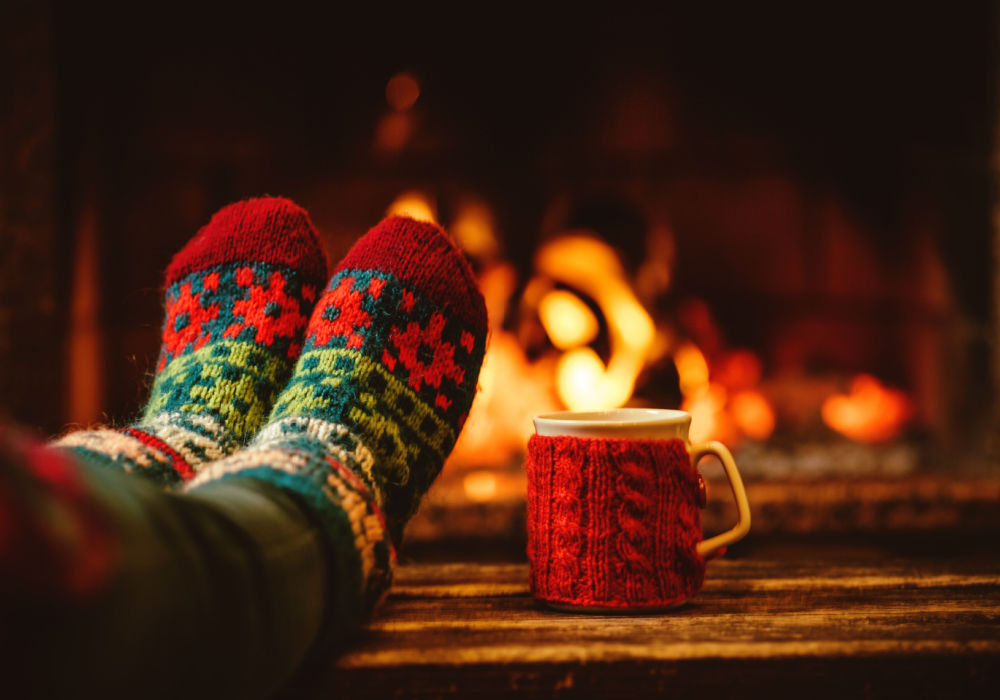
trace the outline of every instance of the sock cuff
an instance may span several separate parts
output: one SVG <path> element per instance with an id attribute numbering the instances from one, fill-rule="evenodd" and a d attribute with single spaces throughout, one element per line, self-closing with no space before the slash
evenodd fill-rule
<path id="1" fill-rule="evenodd" d="M 85 462 L 129 473 L 141 474 L 158 484 L 168 487 L 183 481 L 187 474 L 193 474 L 193 469 L 181 455 L 160 440 L 142 439 L 153 437 L 142 431 L 119 430 L 108 428 L 71 432 L 52 444 L 53 449 L 70 453 Z"/>
<path id="2" fill-rule="evenodd" d="M 306 282 L 322 287 L 327 277 L 327 260 L 313 224 L 306 211 L 290 200 L 280 197 L 260 197 L 232 203 L 218 211 L 211 219 L 180 252 L 176 254 L 167 268 L 165 285 L 169 286 L 192 273 L 219 265 L 242 262 L 254 262 L 286 267 L 303 275 Z"/>
<path id="3" fill-rule="evenodd" d="M 439 225 L 394 215 L 385 219 L 374 227 L 354 245 L 336 270 L 376 270 L 389 273 L 422 293 L 431 301 L 468 324 L 474 332 L 487 329 L 487 315 L 485 303 L 470 266 L 464 255 Z"/>

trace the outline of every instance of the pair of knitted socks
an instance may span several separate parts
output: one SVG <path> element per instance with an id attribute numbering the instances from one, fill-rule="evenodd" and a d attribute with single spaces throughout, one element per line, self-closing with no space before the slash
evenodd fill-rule
<path id="1" fill-rule="evenodd" d="M 385 219 L 359 240 L 335 270 L 325 287 L 327 263 L 307 213 L 286 199 L 262 198 L 225 206 L 173 259 L 166 273 L 166 316 L 153 390 L 141 420 L 126 428 L 89 430 L 69 434 L 55 444 L 77 458 L 148 477 L 172 489 L 192 490 L 216 480 L 235 478 L 263 480 L 292 495 L 320 525 L 338 571 L 355 579 L 349 587 L 365 600 L 354 615 L 366 610 L 388 586 L 395 551 L 404 527 L 453 446 L 472 403 L 484 350 L 487 324 L 485 305 L 465 258 L 438 226 L 400 217 Z"/>

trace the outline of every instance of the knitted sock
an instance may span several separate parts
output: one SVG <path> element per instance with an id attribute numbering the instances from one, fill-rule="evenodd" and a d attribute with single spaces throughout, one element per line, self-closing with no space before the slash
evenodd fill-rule
<path id="1" fill-rule="evenodd" d="M 470 410 L 484 351 L 487 325 L 485 304 L 466 261 L 440 227 L 400 217 L 387 218 L 359 240 L 336 270 L 308 325 L 304 350 L 289 383 L 276 402 L 269 422 L 247 450 L 210 465 L 191 484 L 192 488 L 211 480 L 236 477 L 262 479 L 296 496 L 323 529 L 337 575 L 327 619 L 329 635 L 339 634 L 360 622 L 388 586 L 403 528 L 448 455 Z"/>
<path id="2" fill-rule="evenodd" d="M 262 426 L 300 351 L 304 329 L 326 275 L 326 260 L 307 213 L 287 199 L 266 197 L 231 204 L 221 209 L 173 259 L 165 272 L 165 317 L 162 345 L 150 399 L 139 422 L 126 428 L 79 431 L 66 436 L 55 444 L 72 450 L 83 458 L 144 475 L 166 485 L 192 478 L 202 464 L 224 457 L 248 442 Z"/>

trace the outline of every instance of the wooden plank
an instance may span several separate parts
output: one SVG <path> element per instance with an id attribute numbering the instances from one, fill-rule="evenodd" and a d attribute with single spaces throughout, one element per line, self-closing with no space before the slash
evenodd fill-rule
<path id="1" fill-rule="evenodd" d="M 717 693 L 732 697 L 804 694 L 820 698 L 864 694 L 895 697 L 986 692 L 1000 680 L 1000 556 L 989 556 L 832 563 L 819 550 L 814 560 L 776 558 L 714 561 L 702 593 L 688 605 L 660 615 L 586 615 L 553 611 L 530 598 L 526 564 L 403 564 L 390 597 L 350 649 L 308 685 L 310 693 L 326 691 L 361 697 L 467 695 L 498 697 L 515 692 L 521 697 L 585 697 L 598 693 L 613 698 L 668 693 Z"/>

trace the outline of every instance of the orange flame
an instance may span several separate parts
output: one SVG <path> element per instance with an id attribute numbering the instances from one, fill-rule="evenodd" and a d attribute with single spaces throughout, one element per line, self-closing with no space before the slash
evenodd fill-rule
<path id="1" fill-rule="evenodd" d="M 901 391 L 884 386 L 880 381 L 871 375 L 859 374 L 852 380 L 849 394 L 834 394 L 823 401 L 821 412 L 824 422 L 831 428 L 853 440 L 866 443 L 884 442 L 898 436 L 913 412 L 909 398 Z"/>
<path id="2" fill-rule="evenodd" d="M 731 351 L 722 356 L 717 367 L 711 367 L 704 353 L 693 342 L 681 342 L 674 351 L 673 359 L 678 373 L 680 389 L 684 397 L 681 408 L 692 414 L 690 437 L 692 441 L 718 440 L 736 446 L 746 437 L 758 440 L 767 439 L 776 427 L 776 416 L 770 401 L 755 388 L 762 375 L 760 360 L 751 352 L 744 350 Z"/>
<path id="3" fill-rule="evenodd" d="M 575 410 L 615 408 L 624 405 L 631 396 L 636 381 L 646 362 L 653 344 L 655 329 L 652 320 L 636 296 L 617 255 L 612 247 L 588 232 L 572 232 L 564 234 L 542 246 L 535 255 L 535 267 L 540 274 L 574 287 L 595 301 L 608 325 L 610 356 L 606 365 L 594 351 L 582 345 L 596 335 L 597 325 L 588 323 L 593 314 L 581 300 L 553 292 L 540 299 L 539 306 L 547 304 L 549 308 L 542 312 L 542 321 L 554 345 L 566 351 L 557 365 L 556 386 L 560 400 L 569 408 Z M 559 315 L 572 313 L 583 326 L 568 332 L 556 323 L 556 314 L 552 310 L 553 303 Z"/>
<path id="4" fill-rule="evenodd" d="M 751 389 L 739 392 L 731 398 L 729 410 L 736 424 L 745 435 L 753 439 L 762 440 L 770 436 L 775 429 L 776 421 L 774 410 L 769 402 L 760 392 Z"/>
<path id="5" fill-rule="evenodd" d="M 436 206 L 433 199 L 425 193 L 417 190 L 402 192 L 387 208 L 386 216 L 406 216 L 419 221 L 437 223 L 437 217 Z"/>

